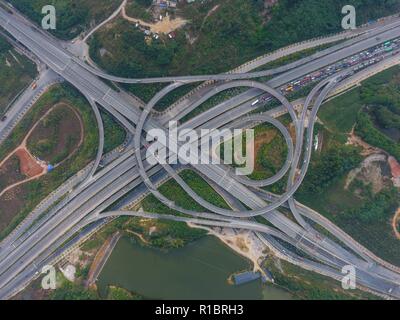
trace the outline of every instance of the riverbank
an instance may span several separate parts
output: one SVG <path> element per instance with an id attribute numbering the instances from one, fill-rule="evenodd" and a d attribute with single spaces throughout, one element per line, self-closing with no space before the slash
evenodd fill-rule
<path id="1" fill-rule="evenodd" d="M 90 267 L 88 278 L 86 282 L 86 287 L 96 289 L 96 283 L 97 279 L 103 268 L 107 262 L 119 240 L 122 236 L 118 230 L 117 232 L 107 239 L 105 243 L 101 247 L 98 251 Z"/>
<path id="2" fill-rule="evenodd" d="M 253 272 L 261 272 L 262 275 L 266 276 L 264 271 L 261 266 L 266 256 L 265 246 L 263 244 L 256 236 L 253 232 L 244 230 L 238 231 L 233 229 L 225 228 L 210 228 L 199 226 L 189 223 L 188 224 L 189 226 L 195 228 L 200 228 L 208 231 L 209 234 L 214 236 L 224 243 L 227 246 L 241 256 L 251 261 L 253 268 Z"/>
<path id="3" fill-rule="evenodd" d="M 287 292 L 274 286 L 264 286 L 261 279 L 240 285 L 233 285 L 229 283 L 229 279 L 232 275 L 252 267 L 247 259 L 232 250 L 227 250 L 227 246 L 214 236 L 210 235 L 179 248 L 166 251 L 145 246 L 135 238 L 122 237 L 115 248 L 115 249 L 100 275 L 97 284 L 99 295 L 104 298 L 107 294 L 107 288 L 113 284 L 139 294 L 150 299 L 175 299 L 179 300 L 194 299 L 208 300 L 221 299 L 237 300 L 256 299 L 291 299 L 291 295 Z"/>

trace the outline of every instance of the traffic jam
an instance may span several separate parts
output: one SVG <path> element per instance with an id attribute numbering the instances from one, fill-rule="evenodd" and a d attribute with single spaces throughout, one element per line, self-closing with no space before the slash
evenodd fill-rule
<path id="1" fill-rule="evenodd" d="M 314 73 L 307 75 L 300 79 L 295 80 L 280 88 L 280 91 L 284 94 L 286 94 L 297 91 L 309 84 L 313 82 L 322 80 L 345 69 L 353 67 L 353 72 L 349 74 L 351 75 L 383 60 L 389 56 L 393 55 L 399 52 L 400 44 L 400 38 L 392 41 L 388 41 L 381 45 L 376 47 L 374 47 L 338 62 Z"/>
<path id="2" fill-rule="evenodd" d="M 284 95 L 288 95 L 294 92 L 296 92 L 309 85 L 315 82 L 318 82 L 333 75 L 345 69 L 353 68 L 348 77 L 368 67 L 378 63 L 388 57 L 396 54 L 400 52 L 400 37 L 391 41 L 388 41 L 381 45 L 369 49 L 347 58 L 325 68 L 295 80 L 285 85 L 278 90 Z M 262 103 L 264 104 L 272 99 L 267 93 L 251 103 L 252 108 L 258 106 Z"/>

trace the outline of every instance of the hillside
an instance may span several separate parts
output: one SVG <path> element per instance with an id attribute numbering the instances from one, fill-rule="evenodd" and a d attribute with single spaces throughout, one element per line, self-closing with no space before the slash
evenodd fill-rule
<path id="1" fill-rule="evenodd" d="M 101 29 L 95 36 L 91 44 L 91 56 L 102 67 L 115 74 L 126 76 L 143 76 L 213 73 L 222 72 L 264 53 L 295 42 L 340 31 L 342 18 L 341 7 L 350 1 L 329 0 L 325 1 L 313 0 L 281 0 L 273 6 L 266 9 L 262 0 L 211 0 L 180 5 L 177 10 L 170 14 L 181 17 L 190 22 L 176 31 L 176 38 L 172 40 L 161 34 L 159 39 L 147 39 L 144 33 L 132 23 L 121 18 L 115 21 L 106 28 Z M 355 0 L 351 1 L 358 9 L 358 22 L 362 23 L 376 17 L 391 14 L 400 7 L 400 3 L 392 0 Z"/>
<path id="2" fill-rule="evenodd" d="M 55 5 L 57 16 L 57 29 L 51 32 L 56 36 L 65 40 L 72 39 L 78 35 L 92 24 L 95 24 L 100 22 L 110 15 L 117 8 L 121 1 L 119 0 L 55 0 L 51 1 L 43 0 L 8 0 L 12 5 L 35 22 L 40 25 L 43 17 L 41 11 L 43 6 L 50 4 Z"/>

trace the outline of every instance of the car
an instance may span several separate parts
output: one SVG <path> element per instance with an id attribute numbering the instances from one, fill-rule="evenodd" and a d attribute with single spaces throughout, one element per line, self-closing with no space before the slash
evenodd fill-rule
<path id="1" fill-rule="evenodd" d="M 7 117 L 5 114 L 1 119 L 2 123 L 3 122 L 7 119 Z"/>

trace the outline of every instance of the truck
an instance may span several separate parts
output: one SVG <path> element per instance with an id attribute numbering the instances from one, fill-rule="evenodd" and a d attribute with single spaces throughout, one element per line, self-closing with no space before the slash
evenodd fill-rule
<path id="1" fill-rule="evenodd" d="M 285 91 L 288 92 L 292 92 L 294 90 L 293 86 L 290 86 L 286 88 Z"/>

